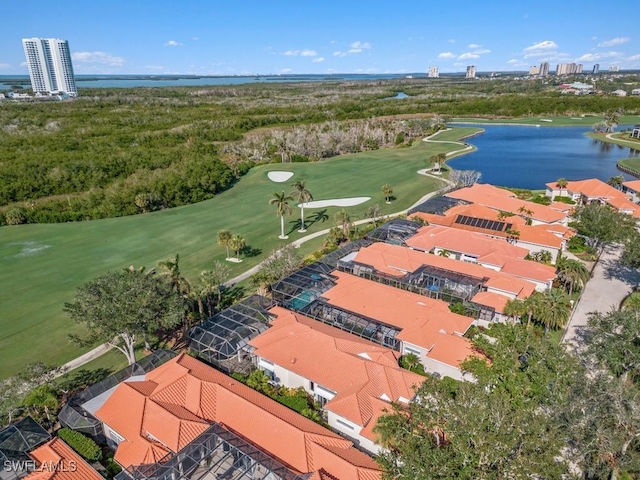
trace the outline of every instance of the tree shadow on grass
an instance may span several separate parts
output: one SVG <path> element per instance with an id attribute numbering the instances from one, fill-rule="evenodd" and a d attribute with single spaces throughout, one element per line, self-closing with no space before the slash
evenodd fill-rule
<path id="1" fill-rule="evenodd" d="M 76 391 L 81 390 L 106 378 L 114 372 L 111 368 L 98 368 L 94 369 L 82 369 L 71 372 L 63 377 L 60 382 L 60 388 L 70 394 Z"/>
<path id="2" fill-rule="evenodd" d="M 246 246 L 246 247 L 242 249 L 240 253 L 249 258 L 255 257 L 261 254 L 262 254 L 262 249 L 256 247 L 250 246 Z"/>
<path id="3" fill-rule="evenodd" d="M 324 223 L 329 220 L 329 216 L 327 213 L 327 209 L 323 209 L 315 212 L 305 219 L 306 226 L 308 228 L 315 224 L 319 222 Z"/>
<path id="4" fill-rule="evenodd" d="M 298 219 L 288 222 L 289 224 L 289 230 L 285 232 L 287 236 L 297 230 L 301 229 L 301 221 L 298 217 Z M 307 223 L 306 220 L 305 223 Z M 308 223 L 307 226 L 309 226 Z"/>

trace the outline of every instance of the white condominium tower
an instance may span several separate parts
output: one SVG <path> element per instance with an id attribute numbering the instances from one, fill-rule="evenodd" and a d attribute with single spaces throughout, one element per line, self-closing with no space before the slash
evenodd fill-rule
<path id="1" fill-rule="evenodd" d="M 466 78 L 475 78 L 476 76 L 476 69 L 475 65 L 469 65 L 471 66 L 467 66 L 466 74 Z"/>
<path id="2" fill-rule="evenodd" d="M 22 40 L 32 86 L 34 93 L 44 93 L 49 94 L 63 92 L 73 96 L 77 96 L 77 90 L 75 82 L 68 42 L 64 40 L 49 38 L 27 38 Z"/>
<path id="3" fill-rule="evenodd" d="M 431 78 L 439 78 L 439 73 L 438 66 L 430 66 L 429 68 L 428 77 Z"/>

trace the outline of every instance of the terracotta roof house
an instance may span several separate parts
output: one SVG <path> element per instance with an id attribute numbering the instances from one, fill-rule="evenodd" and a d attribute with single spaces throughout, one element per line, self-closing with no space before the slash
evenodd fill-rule
<path id="1" fill-rule="evenodd" d="M 212 478 L 238 478 L 244 474 L 253 478 L 285 479 L 326 478 L 346 480 L 371 480 L 380 478 L 380 471 L 373 459 L 353 447 L 353 443 L 224 374 L 185 354 L 181 354 L 149 372 L 142 378 L 132 378 L 119 384 L 94 414 L 102 422 L 105 436 L 116 448 L 115 460 L 125 468 L 131 478 L 186 478 L 198 469 L 208 471 Z"/>
<path id="2" fill-rule="evenodd" d="M 553 199 L 559 196 L 566 196 L 572 198 L 575 202 L 587 204 L 595 201 L 608 204 L 620 211 L 631 215 L 637 218 L 640 218 L 640 207 L 631 200 L 624 192 L 617 189 L 598 179 L 593 178 L 579 181 L 569 181 L 565 188 L 560 189 L 556 182 L 551 182 L 546 184 L 546 196 Z M 632 185 L 634 182 L 627 182 Z"/>
<path id="3" fill-rule="evenodd" d="M 527 225 L 525 220 L 518 216 L 513 216 L 502 218 L 498 216 L 500 212 L 483 206 L 475 205 L 463 205 L 451 208 L 442 215 L 415 212 L 408 217 L 412 219 L 419 219 L 427 221 L 430 225 L 450 227 L 462 231 L 478 233 L 496 239 L 501 239 L 510 243 L 515 246 L 526 249 L 531 253 L 536 253 L 545 250 L 552 254 L 552 262 L 555 262 L 558 255 L 564 248 L 566 241 L 574 234 L 572 230 L 562 224 L 549 224 Z M 513 231 L 517 232 L 517 236 L 512 235 Z"/>
<path id="4" fill-rule="evenodd" d="M 60 438 L 54 438 L 45 444 L 30 452 L 30 456 L 34 459 L 37 465 L 36 470 L 25 477 L 25 480 L 105 480 L 102 476 Z"/>
<path id="5" fill-rule="evenodd" d="M 508 300 L 515 298 L 523 299 L 529 297 L 550 273 L 553 267 L 543 267 L 543 271 L 539 273 L 537 264 L 526 276 L 540 276 L 539 280 L 525 279 L 518 259 L 506 260 L 504 265 L 513 272 L 507 273 L 475 263 L 465 262 L 437 255 L 429 254 L 401 246 L 381 243 L 375 243 L 361 249 L 347 262 L 343 262 L 338 266 L 343 270 L 367 278 L 378 275 L 394 278 L 411 288 L 416 287 L 429 291 L 428 296 L 452 295 L 460 301 L 472 301 L 487 308 L 480 311 L 477 323 L 484 326 L 493 321 L 505 321 L 501 316 L 495 317 L 494 313 L 501 311 L 495 308 L 495 302 L 487 303 L 478 299 L 490 298 L 486 296 L 475 296 L 480 292 L 490 292 L 504 297 Z M 522 260 L 528 265 L 530 262 Z"/>
<path id="6" fill-rule="evenodd" d="M 465 201 L 484 206 L 497 211 L 508 212 L 526 219 L 530 219 L 533 225 L 542 224 L 558 224 L 567 225 L 566 207 L 561 210 L 548 206 L 528 201 L 518 199 L 514 193 L 507 190 L 483 184 L 474 184 L 474 185 L 450 192 L 446 194 L 447 197 Z"/>
<path id="7" fill-rule="evenodd" d="M 635 203 L 638 203 L 640 200 L 640 180 L 634 180 L 632 181 L 623 182 L 622 186 L 623 188 L 623 192 L 631 196 L 631 200 Z M 640 133 L 640 126 L 638 129 Z"/>
<path id="8" fill-rule="evenodd" d="M 275 317 L 267 331 L 250 341 L 258 368 L 263 369 L 276 383 L 292 388 L 303 388 L 325 407 L 329 426 L 352 439 L 361 447 L 374 454 L 378 453 L 380 448 L 373 433 L 373 425 L 384 409 L 390 409 L 390 402 L 408 403 L 413 399 L 415 390 L 425 379 L 421 376 L 398 367 L 399 353 L 334 327 L 280 307 L 274 307 L 270 311 Z"/>
<path id="9" fill-rule="evenodd" d="M 472 379 L 469 375 L 461 370 L 460 365 L 466 358 L 475 354 L 470 341 L 462 336 L 474 322 L 472 318 L 452 313 L 449 309 L 447 303 L 343 272 L 334 271 L 335 285 L 322 294 L 324 312 L 319 315 L 332 315 L 337 323 L 349 321 L 349 317 L 336 312 L 331 308 L 336 307 L 344 312 L 349 312 L 366 319 L 372 319 L 377 325 L 376 329 L 388 332 L 392 340 L 400 342 L 399 349 L 403 355 L 412 353 L 418 356 L 426 371 L 458 379 Z M 419 255 L 432 256 L 415 251 Z"/>

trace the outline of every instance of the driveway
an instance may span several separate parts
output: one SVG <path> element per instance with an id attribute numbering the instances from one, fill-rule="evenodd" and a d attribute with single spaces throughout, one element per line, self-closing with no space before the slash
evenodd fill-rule
<path id="1" fill-rule="evenodd" d="M 575 308 L 563 337 L 563 342 L 575 347 L 580 345 L 580 334 L 584 331 L 589 313 L 597 311 L 604 312 L 618 308 L 623 299 L 630 293 L 635 286 L 640 284 L 640 272 L 622 265 L 619 260 L 622 253 L 622 246 L 613 245 L 606 247 L 595 266 L 591 280 L 587 284 Z"/>

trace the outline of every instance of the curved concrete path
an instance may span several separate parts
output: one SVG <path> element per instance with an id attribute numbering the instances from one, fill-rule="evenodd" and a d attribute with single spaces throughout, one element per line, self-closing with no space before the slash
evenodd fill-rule
<path id="1" fill-rule="evenodd" d="M 450 152 L 446 153 L 446 157 L 450 157 L 457 154 L 467 152 L 474 149 L 475 147 L 464 142 L 454 141 L 431 140 L 432 138 L 443 132 L 450 131 L 452 128 L 446 128 L 435 133 L 423 139 L 424 142 L 431 143 L 451 144 L 463 146 L 464 148 Z"/>

